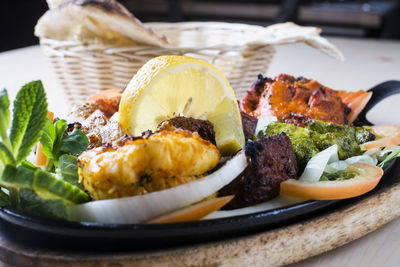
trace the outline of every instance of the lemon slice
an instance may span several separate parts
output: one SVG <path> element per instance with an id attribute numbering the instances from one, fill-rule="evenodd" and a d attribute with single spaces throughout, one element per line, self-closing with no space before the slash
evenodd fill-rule
<path id="1" fill-rule="evenodd" d="M 221 71 L 214 66 L 201 60 L 183 56 L 161 56 L 148 61 L 131 80 L 124 92 L 121 99 L 119 113 L 119 123 L 126 134 L 136 136 L 147 130 L 154 130 L 161 122 L 179 116 L 189 117 L 211 121 L 214 126 L 217 146 L 223 155 L 230 155 L 241 149 L 244 145 L 244 137 L 240 113 L 234 92 L 226 78 Z"/>

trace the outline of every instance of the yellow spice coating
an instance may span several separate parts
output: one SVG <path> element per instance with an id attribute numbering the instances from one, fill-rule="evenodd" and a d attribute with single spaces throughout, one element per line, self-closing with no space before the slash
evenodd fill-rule
<path id="1" fill-rule="evenodd" d="M 195 180 L 218 164 L 220 156 L 218 149 L 211 143 L 200 138 L 198 134 L 182 130 L 171 132 L 163 131 L 146 138 L 141 138 L 127 143 L 123 146 L 118 148 L 96 148 L 82 153 L 78 160 L 80 181 L 94 200 L 117 198 L 144 194 L 169 188 Z"/>

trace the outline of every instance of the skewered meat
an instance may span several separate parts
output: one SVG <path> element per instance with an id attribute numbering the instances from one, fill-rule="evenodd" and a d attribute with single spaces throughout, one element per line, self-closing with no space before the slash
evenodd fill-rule
<path id="1" fill-rule="evenodd" d="M 90 149 L 102 146 L 121 146 L 132 139 L 130 137 L 123 133 L 121 128 L 118 122 L 118 113 L 115 113 L 109 120 L 103 112 L 98 109 L 89 116 L 84 120 L 80 122 L 75 122 L 68 125 L 71 131 L 75 128 L 79 129 L 88 137 L 89 141 L 89 145 L 88 149 Z"/>
<path id="2" fill-rule="evenodd" d="M 341 124 L 348 124 L 347 115 L 351 110 L 345 105 L 336 91 L 322 85 L 314 80 L 308 79 L 301 77 L 296 78 L 286 74 L 282 74 L 272 79 L 263 77 L 259 75 L 258 79 L 253 85 L 251 89 L 241 103 L 242 110 L 251 115 L 257 117 L 265 115 L 272 115 L 277 117 L 280 122 L 291 123 L 300 126 L 304 126 L 309 119 L 314 119 Z"/>
<path id="3" fill-rule="evenodd" d="M 121 95 L 116 94 L 111 97 L 103 98 L 99 98 L 88 102 L 80 106 L 76 106 L 69 115 L 75 121 L 80 121 L 86 119 L 93 113 L 97 110 L 99 110 L 108 118 L 112 117 L 116 112 L 118 112 Z"/>
<path id="4" fill-rule="evenodd" d="M 193 132 L 197 132 L 200 136 L 202 138 L 209 141 L 213 144 L 216 145 L 214 128 L 212 123 L 207 120 L 203 120 L 179 116 L 164 122 L 159 125 L 157 131 L 167 130 L 168 131 L 172 131 L 176 128 L 186 130 Z"/>
<path id="5" fill-rule="evenodd" d="M 241 115 L 243 128 L 244 134 L 246 140 L 253 139 L 257 125 L 258 121 L 258 119 L 242 111 L 241 110 Z"/>
<path id="6" fill-rule="evenodd" d="M 280 183 L 288 179 L 296 177 L 296 156 L 290 141 L 291 140 L 283 133 L 277 135 L 259 138 L 255 141 L 251 141 L 246 144 L 245 151 L 249 164 L 242 174 L 218 192 L 218 196 L 235 195 L 234 199 L 225 206 L 224 209 L 234 209 L 252 205 L 266 201 L 275 197 L 279 194 Z"/>

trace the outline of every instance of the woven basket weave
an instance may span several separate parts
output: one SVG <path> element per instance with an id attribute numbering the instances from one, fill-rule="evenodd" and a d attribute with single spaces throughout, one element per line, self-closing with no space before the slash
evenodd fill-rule
<path id="1" fill-rule="evenodd" d="M 115 47 L 103 45 L 83 45 L 79 42 L 61 41 L 41 38 L 40 43 L 43 51 L 49 58 L 53 69 L 59 82 L 66 94 L 70 104 L 80 104 L 89 96 L 101 90 L 116 88 L 123 89 L 140 67 L 153 57 L 164 55 L 186 55 L 205 60 L 221 69 L 226 76 L 239 99 L 243 97 L 251 84 L 259 73 L 265 73 L 275 53 L 273 46 L 269 45 L 261 45 L 253 47 L 244 46 L 243 42 L 256 31 L 263 27 L 240 24 L 199 22 L 191 23 L 149 23 L 148 25 L 158 32 L 165 34 L 173 45 L 167 48 L 163 47 L 135 46 L 125 47 Z"/>

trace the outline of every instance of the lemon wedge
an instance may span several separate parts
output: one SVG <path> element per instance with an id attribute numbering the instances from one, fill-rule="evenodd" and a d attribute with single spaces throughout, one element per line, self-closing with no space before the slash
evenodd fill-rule
<path id="1" fill-rule="evenodd" d="M 121 99 L 119 111 L 119 122 L 124 132 L 132 136 L 137 136 L 147 130 L 155 130 L 161 122 L 179 116 L 189 117 L 211 121 L 214 126 L 217 146 L 223 155 L 231 155 L 243 148 L 245 144 L 240 112 L 234 92 L 226 78 L 221 71 L 214 66 L 201 60 L 183 56 L 161 56 L 152 59 L 143 66 L 132 79 L 126 88 Z"/>

